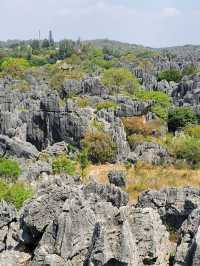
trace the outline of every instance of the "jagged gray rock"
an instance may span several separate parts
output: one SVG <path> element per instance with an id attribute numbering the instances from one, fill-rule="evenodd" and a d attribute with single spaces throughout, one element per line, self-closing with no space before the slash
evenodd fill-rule
<path id="1" fill-rule="evenodd" d="M 110 171 L 108 174 L 108 179 L 111 185 L 112 184 L 113 184 L 118 187 L 125 187 L 126 183 L 125 185 L 125 175 L 123 171 Z"/>
<path id="2" fill-rule="evenodd" d="M 63 206 L 61 213 L 54 219 L 49 222 L 35 251 L 33 260 L 30 266 L 36 266 L 45 265 L 44 262 L 52 258 L 52 266 L 62 265 L 71 266 L 91 265 L 95 266 L 100 265 L 104 266 L 107 265 L 139 266 L 146 265 L 167 265 L 169 260 L 170 250 L 169 235 L 156 210 L 149 208 L 141 209 L 130 206 L 126 206 L 118 208 L 113 206 L 108 198 L 101 192 L 103 188 L 99 190 L 92 185 L 89 190 L 87 186 L 84 190 L 73 187 L 73 192 L 69 193 L 68 197 Z M 107 193 L 113 193 L 112 190 Z"/>
<path id="3" fill-rule="evenodd" d="M 142 208 L 146 207 L 150 207 L 158 210 L 162 219 L 164 223 L 171 227 L 175 229 L 179 229 L 184 221 L 185 221 L 194 209 L 198 208 L 200 201 L 200 190 L 195 188 L 169 188 L 163 189 L 159 191 L 153 191 L 155 190 L 145 192 L 140 195 L 138 201 L 137 206 Z"/>
<path id="4" fill-rule="evenodd" d="M 11 156 L 19 158 L 32 159 L 37 158 L 39 155 L 39 153 L 37 149 L 31 143 L 25 142 L 22 141 L 15 138 L 12 139 L 4 135 L 0 135 L 0 155 L 3 156 L 8 155 L 6 156 Z"/>
<path id="5" fill-rule="evenodd" d="M 163 164 L 167 164 L 172 163 L 172 159 L 166 149 L 162 146 L 156 143 L 148 142 L 144 142 L 136 145 L 135 148 L 131 154 L 129 154 L 129 159 L 131 159 L 131 161 L 135 161 L 139 160 L 143 162 L 147 162 L 156 165 Z"/>

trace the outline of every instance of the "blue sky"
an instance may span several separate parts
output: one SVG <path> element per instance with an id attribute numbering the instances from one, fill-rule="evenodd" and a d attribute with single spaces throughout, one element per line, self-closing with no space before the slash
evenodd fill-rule
<path id="1" fill-rule="evenodd" d="M 1 9 L 0 23 L 1 27 L 0 32 L 0 40 L 19 38 L 24 39 L 36 38 L 40 28 L 42 37 L 47 37 L 49 28 L 53 30 L 56 39 L 69 38 L 76 39 L 79 37 L 86 39 L 106 38 L 155 47 L 159 47 L 188 44 L 200 44 L 200 0 L 0 0 L 0 11 Z"/>

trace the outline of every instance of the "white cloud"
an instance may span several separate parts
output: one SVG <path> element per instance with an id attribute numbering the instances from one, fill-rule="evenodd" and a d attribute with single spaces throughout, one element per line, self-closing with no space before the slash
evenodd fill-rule
<path id="1" fill-rule="evenodd" d="M 180 15 L 181 14 L 180 10 L 176 9 L 178 8 L 169 7 L 168 8 L 164 8 L 162 12 L 163 16 L 168 17 L 175 17 Z"/>

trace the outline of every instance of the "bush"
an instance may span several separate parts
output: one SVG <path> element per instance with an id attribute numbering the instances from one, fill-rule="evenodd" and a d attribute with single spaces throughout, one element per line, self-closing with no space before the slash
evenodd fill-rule
<path id="1" fill-rule="evenodd" d="M 103 102 L 99 102 L 96 106 L 97 111 L 99 111 L 103 109 L 111 109 L 116 110 L 118 106 L 117 103 L 116 103 L 112 101 L 101 101 Z"/>
<path id="2" fill-rule="evenodd" d="M 27 60 L 20 58 L 12 58 L 8 57 L 10 58 L 6 58 L 1 65 L 1 69 L 5 75 L 10 75 L 14 78 L 16 78 L 20 79 L 22 76 L 24 72 L 29 66 L 29 64 Z"/>
<path id="3" fill-rule="evenodd" d="M 14 204 L 17 209 L 21 208 L 24 202 L 25 201 L 30 198 L 32 197 L 33 193 L 31 189 L 22 184 L 17 183 L 12 185 L 8 188 L 8 189 L 6 194 L 4 198 L 7 201 L 13 204 Z"/>
<path id="4" fill-rule="evenodd" d="M 200 139 L 200 125 L 193 125 L 195 126 L 186 127 L 184 131 L 186 135 L 190 135 L 188 136 L 195 138 Z"/>
<path id="5" fill-rule="evenodd" d="M 7 179 L 14 180 L 16 180 L 18 176 L 19 176 L 21 171 L 19 165 L 17 161 L 6 159 L 0 159 L 0 177 Z"/>
<path id="6" fill-rule="evenodd" d="M 138 90 L 140 86 L 138 81 L 134 75 L 127 69 L 123 68 L 110 68 L 103 73 L 102 78 L 101 78 L 104 85 L 109 88 L 110 92 L 115 94 L 118 93 L 127 93 L 132 94 L 137 90 Z"/>
<path id="7" fill-rule="evenodd" d="M 89 98 L 85 96 L 86 97 L 79 97 L 75 98 L 75 101 L 78 107 L 81 108 L 85 108 L 91 105 L 91 102 Z"/>
<path id="8" fill-rule="evenodd" d="M 172 68 L 168 70 L 165 70 L 159 73 L 158 77 L 158 81 L 165 80 L 167 80 L 169 83 L 170 81 L 179 82 L 181 80 L 182 76 L 181 72 L 178 70 L 174 68 Z"/>
<path id="9" fill-rule="evenodd" d="M 152 135 L 156 136 L 161 135 L 162 125 L 162 123 L 158 120 L 146 121 L 145 117 L 141 116 L 143 117 L 128 117 L 122 118 L 122 121 L 124 125 L 127 135 L 138 134 L 140 134 L 144 136 Z"/>
<path id="10" fill-rule="evenodd" d="M 168 118 L 168 125 L 169 131 L 175 132 L 177 129 L 182 128 L 188 126 L 197 122 L 197 118 L 196 115 L 192 109 L 193 108 L 187 107 L 177 107 L 170 110 L 169 109 Z"/>
<path id="11" fill-rule="evenodd" d="M 54 174 L 62 174 L 64 173 L 70 175 L 75 175 L 76 169 L 76 163 L 77 162 L 73 161 L 66 156 L 64 155 L 62 155 L 57 158 L 53 160 L 52 165 L 52 167 Z"/>
<path id="12" fill-rule="evenodd" d="M 21 208 L 25 200 L 26 200 L 32 197 L 33 193 L 33 191 L 29 188 L 27 187 L 23 184 L 18 183 L 14 184 L 9 184 L 5 182 L 1 181 L 0 182 L 0 200 L 4 200 L 8 202 L 14 204 L 17 209 Z"/>
<path id="13" fill-rule="evenodd" d="M 99 163 L 112 162 L 115 156 L 117 151 L 117 147 L 116 146 L 113 142 L 111 137 L 110 134 L 100 130 L 95 129 L 87 131 L 84 139 L 83 143 L 88 150 L 88 155 L 90 160 L 95 163 Z"/>
<path id="14" fill-rule="evenodd" d="M 133 134 L 129 136 L 128 137 L 128 142 L 132 150 L 134 150 L 136 148 L 137 144 L 140 144 L 144 142 L 155 142 L 155 138 L 154 138 L 150 136 L 146 136 L 139 134 Z"/>
<path id="15" fill-rule="evenodd" d="M 192 64 L 190 65 L 188 65 L 183 69 L 182 74 L 183 76 L 188 75 L 196 75 L 194 74 L 198 73 L 198 67 Z"/>
<path id="16" fill-rule="evenodd" d="M 186 160 L 188 164 L 195 168 L 200 166 L 200 140 L 198 140 L 195 138 L 183 135 L 184 136 L 179 136 L 174 138 L 171 144 L 171 150 L 174 155 L 175 155 L 176 159 L 181 159 Z"/>
<path id="17" fill-rule="evenodd" d="M 81 70 L 80 68 L 76 68 L 64 70 L 61 65 L 54 65 L 50 67 L 49 72 L 49 81 L 50 85 L 53 89 L 60 90 L 63 88 L 63 84 L 65 80 L 80 80 L 83 78 L 84 74 Z"/>
<path id="18" fill-rule="evenodd" d="M 167 120 L 167 113 L 168 109 L 171 105 L 171 100 L 170 96 L 165 93 L 161 91 L 153 91 L 139 90 L 135 92 L 135 97 L 139 100 L 145 101 L 149 101 L 150 100 L 155 102 L 151 108 L 151 111 L 155 113 L 157 116 L 163 120 Z"/>
<path id="19" fill-rule="evenodd" d="M 81 174 L 82 177 L 84 177 L 86 173 L 85 172 L 87 168 L 90 164 L 90 161 L 88 159 L 88 149 L 84 147 L 78 155 L 78 160 L 80 164 Z"/>
<path id="20" fill-rule="evenodd" d="M 46 64 L 48 64 L 48 62 L 47 58 L 43 56 L 39 56 L 33 55 L 31 58 L 30 62 L 31 66 L 42 66 Z"/>

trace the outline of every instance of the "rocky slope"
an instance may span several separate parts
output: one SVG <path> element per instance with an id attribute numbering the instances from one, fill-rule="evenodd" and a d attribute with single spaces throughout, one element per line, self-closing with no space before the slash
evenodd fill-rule
<path id="1" fill-rule="evenodd" d="M 147 191 L 140 196 L 137 205 L 128 205 L 128 196 L 114 185 L 101 185 L 94 182 L 84 186 L 77 177 L 58 177 L 40 187 L 36 196 L 25 203 L 23 207 L 18 211 L 12 206 L 3 201 L 0 204 L 0 228 L 1 232 L 0 245 L 0 265 L 10 266 L 14 265 L 29 266 L 49 265 L 54 266 L 76 266 L 80 265 L 91 266 L 108 266 L 169 265 L 200 265 L 199 251 L 200 193 L 199 189 L 186 188 L 182 189 L 166 189 L 159 191 Z M 172 238 L 173 234 L 176 234 L 176 238 Z"/>

